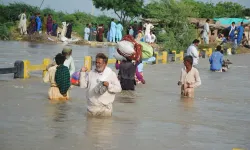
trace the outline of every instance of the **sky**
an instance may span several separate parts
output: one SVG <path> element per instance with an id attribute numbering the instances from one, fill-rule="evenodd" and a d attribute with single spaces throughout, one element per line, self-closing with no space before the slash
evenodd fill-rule
<path id="1" fill-rule="evenodd" d="M 56 10 L 60 10 L 65 12 L 72 13 L 76 11 L 77 10 L 82 11 L 88 13 L 92 13 L 92 0 L 44 0 L 44 2 L 42 8 L 49 7 Z M 0 0 L 0 3 L 6 4 L 16 2 L 24 2 L 28 4 L 29 4 L 40 7 L 42 0 Z M 246 7 L 250 8 L 250 0 L 200 0 L 198 1 L 211 2 L 216 3 L 220 1 L 228 1 L 237 2 L 242 5 Z M 103 14 L 111 16 L 112 16 L 116 15 L 111 11 L 107 12 L 108 11 L 103 12 L 94 8 L 94 15 L 99 15 Z M 146 0 L 144 1 L 148 2 L 151 0 Z M 59 2 L 61 3 L 58 3 Z"/>

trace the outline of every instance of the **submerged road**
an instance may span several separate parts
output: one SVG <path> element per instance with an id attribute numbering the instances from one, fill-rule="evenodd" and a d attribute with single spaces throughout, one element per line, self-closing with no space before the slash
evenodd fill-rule
<path id="1" fill-rule="evenodd" d="M 201 76 L 202 84 L 195 92 L 195 99 L 180 99 L 180 90 L 177 84 L 183 64 L 179 63 L 164 65 L 148 65 L 144 69 L 146 84 L 137 86 L 136 91 L 136 98 L 132 99 L 126 98 L 121 94 L 117 95 L 114 105 L 114 110 L 113 117 L 109 118 L 87 118 L 85 114 L 86 112 L 86 101 L 84 89 L 74 87 L 71 92 L 71 100 L 65 103 L 52 103 L 46 98 L 49 85 L 42 83 L 41 73 L 37 72 L 32 75 L 31 79 L 24 80 L 20 79 L 16 80 L 12 79 L 13 75 L 0 75 L 0 150 L 47 150 L 51 149 L 60 150 L 129 150 L 137 150 L 141 149 L 146 150 L 219 150 L 230 150 L 234 148 L 241 148 L 250 149 L 250 92 L 250 67 L 250 55 L 246 54 L 244 55 L 237 55 L 228 57 L 233 63 L 229 71 L 225 73 L 215 73 L 208 71 L 209 67 L 207 59 L 202 59 L 198 68 Z M 55 45 L 35 45 L 33 49 L 26 43 L 0 43 L 0 57 L 1 67 L 9 65 L 16 60 L 25 58 L 37 63 L 41 62 L 43 58 L 53 55 L 61 51 L 61 46 Z M 91 49 L 75 46 L 73 52 L 78 70 L 83 62 L 83 55 L 93 55 L 100 51 L 104 52 L 108 54 L 108 49 Z"/>

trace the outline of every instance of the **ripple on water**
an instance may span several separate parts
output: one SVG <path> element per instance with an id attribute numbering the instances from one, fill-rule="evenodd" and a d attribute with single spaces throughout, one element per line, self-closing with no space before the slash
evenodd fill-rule
<path id="1" fill-rule="evenodd" d="M 250 131 L 249 126 L 250 103 L 249 94 L 250 87 L 249 74 L 250 55 L 236 56 L 230 56 L 230 59 L 233 63 L 230 70 L 225 73 L 213 73 L 209 71 L 208 59 L 201 59 L 198 67 L 201 77 L 202 85 L 195 90 L 195 99 L 186 99 L 180 97 L 180 89 L 177 85 L 180 75 L 182 64 L 156 65 L 147 65 L 144 69 L 146 84 L 136 86 L 136 90 L 135 95 L 128 93 L 124 95 L 118 93 L 114 106 L 113 118 L 90 118 L 86 117 L 86 99 L 85 90 L 75 87 L 70 93 L 72 100 L 67 102 L 55 103 L 47 99 L 47 93 L 49 85 L 43 83 L 41 77 L 41 72 L 35 72 L 31 74 L 31 79 L 25 80 L 13 80 L 13 75 L 0 75 L 0 93 L 1 97 L 0 114 L 0 150 L 21 149 L 72 149 L 76 150 L 89 149 L 115 149 L 119 150 L 136 149 L 150 150 L 154 149 L 161 150 L 165 149 L 178 150 L 182 149 L 189 150 L 213 149 L 226 150 L 236 147 L 249 148 Z M 55 45 L 33 44 L 17 42 L 0 42 L 0 57 L 1 65 L 10 65 L 17 60 L 29 59 L 32 64 L 40 64 L 44 58 L 51 58 L 62 50 L 63 45 Z M 96 53 L 101 52 L 111 55 L 112 50 L 107 47 L 102 49 L 90 48 L 83 46 L 73 46 L 73 56 L 76 61 L 76 68 L 79 70 L 82 65 L 84 56 L 88 55 L 95 56 Z"/>

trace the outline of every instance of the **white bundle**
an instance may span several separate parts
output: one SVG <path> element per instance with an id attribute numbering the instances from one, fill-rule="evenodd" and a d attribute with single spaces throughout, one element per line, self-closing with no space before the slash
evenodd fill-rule
<path id="1" fill-rule="evenodd" d="M 68 40 L 65 36 L 61 36 L 61 40 L 62 42 L 66 42 Z"/>
<path id="2" fill-rule="evenodd" d="M 123 61 L 121 60 L 126 60 L 126 58 L 121 55 L 116 51 L 115 51 L 114 55 L 113 55 L 116 60 Z"/>
<path id="3" fill-rule="evenodd" d="M 121 41 L 117 43 L 117 46 L 120 51 L 123 55 L 124 57 L 131 56 L 135 51 L 134 52 L 134 47 L 133 43 L 132 43 L 128 41 Z"/>

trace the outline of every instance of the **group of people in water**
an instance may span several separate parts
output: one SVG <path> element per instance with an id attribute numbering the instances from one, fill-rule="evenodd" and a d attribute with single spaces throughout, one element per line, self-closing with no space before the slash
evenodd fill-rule
<path id="1" fill-rule="evenodd" d="M 233 64 L 227 59 L 228 60 L 224 60 L 224 50 L 223 50 L 221 45 L 218 45 L 216 48 L 216 49 L 211 55 L 209 59 L 210 66 L 210 70 L 212 71 L 219 72 L 226 72 L 228 69 L 228 65 L 231 64 Z M 198 64 L 199 58 L 200 56 L 198 50 L 198 46 L 200 42 L 198 39 L 195 39 L 192 44 L 188 47 L 187 51 L 187 55 L 193 57 L 193 66 L 197 66 Z"/>
<path id="2" fill-rule="evenodd" d="M 140 83 L 144 84 L 146 83 L 144 79 L 142 71 L 138 71 L 144 69 L 139 67 L 143 63 L 140 61 L 135 61 L 128 57 L 124 60 L 120 62 L 116 60 L 115 67 L 118 71 L 118 75 L 109 67 L 107 66 L 108 62 L 108 58 L 105 54 L 101 53 L 97 53 L 95 60 L 95 69 L 91 70 L 85 67 L 82 67 L 80 72 L 75 72 L 75 68 L 74 61 L 72 55 L 72 49 L 69 47 L 65 47 L 62 52 L 55 56 L 55 62 L 54 62 L 46 68 L 48 71 L 44 78 L 44 82 L 48 82 L 51 86 L 48 93 L 50 100 L 69 100 L 69 91 L 74 85 L 83 88 L 87 89 L 86 94 L 88 102 L 87 103 L 87 107 L 88 115 L 93 116 L 111 116 L 113 108 L 112 109 L 112 104 L 115 98 L 115 94 L 124 91 L 134 91 L 137 84 Z M 200 42 L 199 40 L 195 39 L 192 44 L 188 47 L 187 52 L 187 56 L 185 56 L 183 62 L 185 67 L 181 71 L 180 81 L 179 79 L 178 84 L 181 88 L 181 95 L 187 97 L 194 98 L 194 89 L 201 85 L 201 81 L 198 69 L 197 68 L 199 60 L 198 49 L 197 47 Z M 221 46 L 217 46 L 217 49 L 212 54 L 209 59 L 209 63 L 211 64 L 210 70 L 216 72 L 221 72 L 226 71 L 228 63 L 223 59 L 223 51 L 221 51 Z M 71 82 L 73 78 L 79 81 L 75 84 Z M 78 77 L 73 77 L 76 75 Z"/>
<path id="3" fill-rule="evenodd" d="M 122 90 L 133 91 L 135 90 L 136 82 L 136 78 L 141 81 L 141 83 L 145 84 L 145 81 L 140 73 L 138 73 L 137 67 L 140 62 L 135 62 L 128 58 L 120 63 L 116 62 L 116 67 L 119 71 L 118 75 L 109 67 L 107 65 L 108 61 L 108 57 L 102 53 L 98 53 L 96 56 L 95 69 L 90 71 L 87 67 L 82 67 L 79 76 L 79 84 L 80 88 L 87 88 L 87 101 L 88 99 L 87 107 L 88 115 L 93 116 L 112 116 L 112 104 L 115 98 L 115 94 L 121 92 Z M 74 62 L 72 56 L 72 48 L 64 48 L 63 51 L 55 56 L 55 62 L 47 67 L 48 71 L 44 78 L 44 82 L 48 82 L 51 86 L 48 93 L 50 100 L 69 100 L 69 91 L 72 86 L 70 82 L 71 77 L 74 73 Z M 184 58 L 184 65 L 185 63 L 187 73 L 185 73 L 183 69 L 180 82 L 178 84 L 182 86 L 182 91 L 183 95 L 188 96 L 193 96 L 189 93 L 194 91 L 192 89 L 200 85 L 199 73 L 196 68 L 192 68 L 193 60 L 194 59 L 190 56 Z"/>

